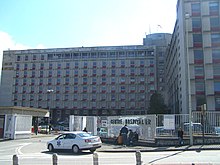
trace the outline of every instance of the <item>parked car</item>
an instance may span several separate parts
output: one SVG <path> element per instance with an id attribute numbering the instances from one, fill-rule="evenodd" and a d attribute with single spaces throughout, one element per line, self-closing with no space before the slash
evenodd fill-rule
<path id="1" fill-rule="evenodd" d="M 108 134 L 107 129 L 108 128 L 100 128 L 98 131 L 98 135 L 101 137 L 107 137 Z"/>
<path id="2" fill-rule="evenodd" d="M 156 127 L 156 134 L 157 136 L 164 135 L 162 136 L 167 136 L 171 135 L 172 131 L 172 130 L 165 129 L 163 126 L 159 126 L 161 127 Z"/>
<path id="3" fill-rule="evenodd" d="M 215 131 L 215 135 L 216 133 L 219 137 L 220 135 L 220 127 L 215 127 L 214 129 Z"/>
<path id="4" fill-rule="evenodd" d="M 192 123 L 192 132 L 195 133 L 202 133 L 202 124 L 200 123 Z M 184 123 L 184 125 L 183 129 L 184 133 L 189 133 L 189 123 Z"/>
<path id="5" fill-rule="evenodd" d="M 59 135 L 59 136 L 52 140 L 48 142 L 47 143 L 47 147 L 49 151 L 51 151 L 59 149 L 65 149 L 72 150 L 73 153 L 78 153 L 82 150 L 90 150 L 91 153 L 93 153 L 96 149 L 101 147 L 102 146 L 102 142 L 99 136 L 93 136 L 93 135 L 86 132 L 80 131 L 75 131 L 71 132 L 66 132 Z"/>
<path id="6" fill-rule="evenodd" d="M 50 130 L 48 129 L 50 129 L 49 125 L 40 125 L 39 128 L 39 133 L 45 134 L 46 133 L 50 132 Z"/>

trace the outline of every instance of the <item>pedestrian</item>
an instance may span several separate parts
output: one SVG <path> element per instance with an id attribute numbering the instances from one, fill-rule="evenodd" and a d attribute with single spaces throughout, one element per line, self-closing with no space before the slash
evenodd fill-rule
<path id="1" fill-rule="evenodd" d="M 120 133 L 122 137 L 123 146 L 126 146 L 127 144 L 127 138 L 128 130 L 127 125 L 125 125 L 121 128 Z"/>
<path id="2" fill-rule="evenodd" d="M 180 127 L 178 131 L 178 139 L 179 145 L 182 145 L 183 143 L 183 131 L 181 127 Z"/>
<path id="3" fill-rule="evenodd" d="M 128 136 L 128 141 L 129 145 L 133 145 L 134 141 L 134 133 L 130 128 Z"/>
<path id="4" fill-rule="evenodd" d="M 86 128 L 86 126 L 83 130 L 83 132 L 88 132 Z"/>

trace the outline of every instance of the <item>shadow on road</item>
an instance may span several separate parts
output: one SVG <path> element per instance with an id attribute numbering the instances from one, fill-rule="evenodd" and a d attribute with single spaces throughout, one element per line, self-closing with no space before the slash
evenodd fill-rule
<path id="1" fill-rule="evenodd" d="M 41 153 L 53 155 L 55 153 L 58 155 L 66 155 L 69 156 L 67 155 L 71 156 L 84 155 L 88 155 L 93 154 L 89 151 L 82 151 L 76 154 L 75 154 L 69 150 L 54 150 L 53 152 L 49 151 L 42 151 Z"/>

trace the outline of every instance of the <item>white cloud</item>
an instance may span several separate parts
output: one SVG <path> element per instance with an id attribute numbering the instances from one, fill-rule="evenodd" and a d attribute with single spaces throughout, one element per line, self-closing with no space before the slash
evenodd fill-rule
<path id="1" fill-rule="evenodd" d="M 10 49 L 12 50 L 16 50 L 31 49 L 42 49 L 45 47 L 41 44 L 38 45 L 34 48 L 33 48 L 29 46 L 25 45 L 21 43 L 18 43 L 13 39 L 14 38 L 7 33 L 2 31 L 0 31 L 0 44 L 1 42 L 0 47 L 0 72 L 2 67 L 3 51 L 6 50 Z M 1 71 L 0 74 L 1 76 Z"/>

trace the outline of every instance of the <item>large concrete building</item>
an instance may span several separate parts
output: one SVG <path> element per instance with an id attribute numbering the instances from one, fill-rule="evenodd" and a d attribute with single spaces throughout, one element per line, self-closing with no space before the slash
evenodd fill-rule
<path id="1" fill-rule="evenodd" d="M 168 51 L 166 61 L 166 66 L 167 102 L 172 113 L 182 113 L 187 114 L 191 108 L 191 110 L 199 110 L 200 105 L 207 104 L 207 110 L 214 111 L 220 110 L 220 13 L 219 0 L 179 0 L 177 4 L 177 18 L 174 30 Z"/>
<path id="2" fill-rule="evenodd" d="M 68 120 L 69 115 L 140 115 L 147 114 L 151 94 L 160 89 L 164 89 L 159 82 L 157 75 L 157 50 L 155 46 L 139 45 L 131 46 L 117 46 L 95 47 L 60 48 L 54 49 L 22 50 L 8 50 L 3 52 L 3 65 L 0 95 L 0 106 L 17 106 L 50 109 L 53 122 Z"/>

